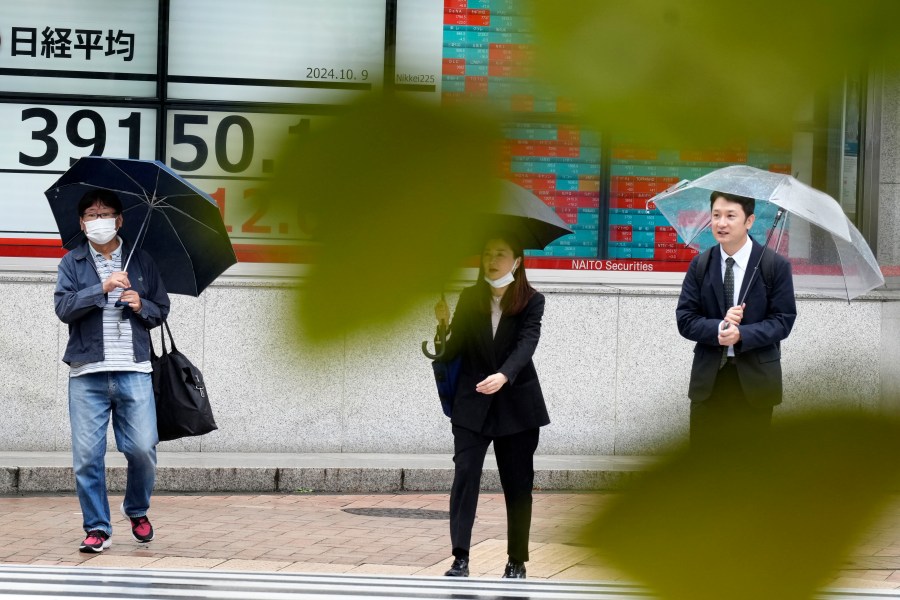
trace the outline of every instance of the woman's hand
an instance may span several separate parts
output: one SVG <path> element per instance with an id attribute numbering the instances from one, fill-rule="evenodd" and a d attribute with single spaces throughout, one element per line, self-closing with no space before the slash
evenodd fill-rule
<path id="1" fill-rule="evenodd" d="M 443 298 L 435 305 L 434 310 L 435 316 L 439 322 L 449 323 L 450 317 L 450 312 L 449 307 L 444 298 Z"/>
<path id="2" fill-rule="evenodd" d="M 508 378 L 502 373 L 497 373 L 487 377 L 476 385 L 476 391 L 480 393 L 490 395 L 496 393 L 504 384 L 508 382 Z"/>

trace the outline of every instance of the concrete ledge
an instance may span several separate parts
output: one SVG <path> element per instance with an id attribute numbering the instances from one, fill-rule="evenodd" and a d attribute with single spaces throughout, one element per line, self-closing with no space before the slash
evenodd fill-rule
<path id="1" fill-rule="evenodd" d="M 276 485 L 278 469 L 261 467 L 183 467 L 165 466 L 157 469 L 156 490 L 170 492 L 274 492 L 278 490 Z"/>
<path id="2" fill-rule="evenodd" d="M 18 473 L 17 469 L 9 467 L 0 468 L 0 494 L 12 494 L 17 492 L 18 488 Z"/>
<path id="3" fill-rule="evenodd" d="M 450 489 L 453 479 L 453 471 L 451 467 L 445 468 L 413 468 L 405 470 L 404 483 L 404 489 L 410 491 L 426 492 L 439 491 L 446 491 Z M 484 476 L 482 483 L 485 483 Z"/>
<path id="4" fill-rule="evenodd" d="M 74 492 L 74 478 L 71 467 L 55 466 L 25 466 L 17 469 L 18 475 L 18 493 L 47 492 Z"/>
<path id="5" fill-rule="evenodd" d="M 285 493 L 301 492 L 348 493 L 379 493 L 449 491 L 453 478 L 453 463 L 450 455 L 347 454 L 197 453 L 159 452 L 156 492 L 192 493 L 228 492 Z M 582 456 L 535 456 L 535 488 L 541 490 L 619 490 L 655 461 L 649 457 Z M 69 452 L 0 452 L 0 495 L 74 492 L 74 479 Z M 126 463 L 122 454 L 109 453 L 107 457 L 107 483 L 110 491 L 121 492 L 125 489 Z M 486 491 L 499 491 L 501 487 L 494 457 L 487 455 L 481 488 Z"/>

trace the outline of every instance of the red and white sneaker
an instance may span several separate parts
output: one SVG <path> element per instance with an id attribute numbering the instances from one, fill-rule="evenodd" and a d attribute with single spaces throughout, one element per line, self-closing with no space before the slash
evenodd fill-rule
<path id="1" fill-rule="evenodd" d="M 99 530 L 92 530 L 87 533 L 86 537 L 81 544 L 79 550 L 85 553 L 100 553 L 111 546 L 111 541 L 110 536 L 103 531 Z"/>
<path id="2" fill-rule="evenodd" d="M 140 543 L 146 543 L 154 540 L 154 530 L 147 516 L 133 517 L 128 516 L 125 512 L 123 503 L 120 507 L 121 514 L 130 521 L 132 535 L 135 540 Z"/>

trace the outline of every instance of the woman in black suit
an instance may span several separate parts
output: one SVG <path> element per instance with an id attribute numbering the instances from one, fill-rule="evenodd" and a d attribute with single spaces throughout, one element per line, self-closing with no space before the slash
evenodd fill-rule
<path id="1" fill-rule="evenodd" d="M 539 340 L 545 298 L 528 283 L 523 264 L 523 249 L 512 234 L 499 234 L 486 242 L 477 282 L 462 291 L 450 327 L 451 332 L 443 360 L 451 360 L 461 354 L 460 373 L 451 418 L 454 441 L 455 475 L 450 497 L 450 527 L 454 561 L 446 576 L 468 576 L 470 542 L 477 504 L 484 459 L 489 445 L 493 443 L 507 509 L 509 559 L 502 577 L 525 578 L 532 508 L 533 458 L 539 439 L 539 428 L 550 422 L 532 358 Z M 436 318 L 446 320 L 450 314 L 445 302 L 435 307 Z"/>

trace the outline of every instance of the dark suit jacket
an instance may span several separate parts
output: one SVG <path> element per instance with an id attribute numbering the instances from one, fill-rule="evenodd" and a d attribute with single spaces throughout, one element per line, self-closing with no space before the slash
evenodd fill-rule
<path id="1" fill-rule="evenodd" d="M 516 315 L 501 317 L 496 334 L 492 337 L 491 315 L 477 309 L 477 294 L 485 292 L 479 283 L 462 291 L 451 323 L 451 333 L 443 360 L 450 360 L 462 353 L 462 359 L 457 391 L 453 405 L 452 424 L 491 436 L 508 435 L 543 426 L 550 422 L 539 382 L 532 358 L 540 337 L 541 321 L 544 308 L 544 296 L 536 291 L 522 312 Z M 497 372 L 503 373 L 510 380 L 495 394 L 487 395 L 476 392 L 475 385 L 486 377 Z"/>
<path id="2" fill-rule="evenodd" d="M 784 257 L 775 254 L 772 281 L 765 281 L 762 273 L 757 272 L 745 300 L 744 316 L 740 325 L 741 340 L 735 346 L 736 366 L 742 388 L 748 401 L 755 406 L 774 406 L 782 402 L 782 371 L 780 361 L 780 341 L 789 336 L 797 314 L 790 264 Z M 699 274 L 703 284 L 698 287 L 697 256 L 692 261 L 684 280 L 676 312 L 678 327 L 682 336 L 696 342 L 688 396 L 694 402 L 703 401 L 710 396 L 717 376 L 723 348 L 718 342 L 718 328 L 726 312 L 720 250 L 717 245 L 712 251 L 706 274 Z M 743 297 L 763 249 L 761 245 L 754 241 L 739 297 Z"/>

